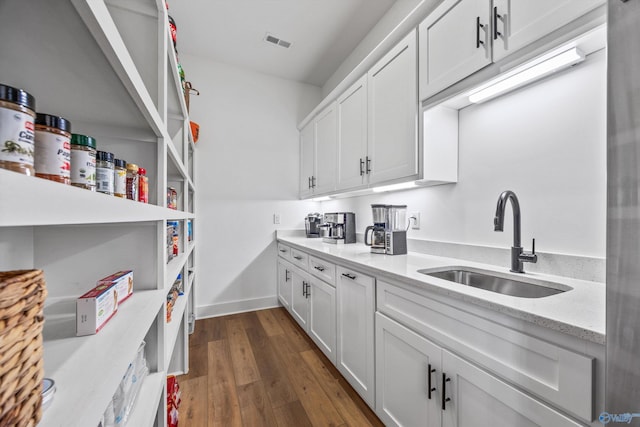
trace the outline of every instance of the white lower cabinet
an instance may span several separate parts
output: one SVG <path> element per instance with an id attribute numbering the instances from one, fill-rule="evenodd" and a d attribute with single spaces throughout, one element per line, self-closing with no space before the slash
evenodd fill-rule
<path id="1" fill-rule="evenodd" d="M 278 260 L 277 271 L 278 276 L 277 279 L 277 286 L 278 298 L 284 307 L 288 309 L 290 308 L 292 293 L 291 268 L 286 264 L 282 261 Z"/>
<path id="2" fill-rule="evenodd" d="M 308 317 L 309 307 L 307 289 L 309 285 L 309 281 L 306 274 L 297 269 L 292 269 L 290 275 L 291 280 L 292 294 L 290 306 L 290 312 L 294 318 L 305 331 L 308 331 Z"/>
<path id="3" fill-rule="evenodd" d="M 321 350 L 335 366 L 336 360 L 336 289 L 332 286 L 318 279 L 311 279 L 308 291 L 309 295 L 309 326 L 308 333 L 312 339 Z"/>
<path id="4" fill-rule="evenodd" d="M 337 368 L 364 400 L 373 408 L 375 407 L 374 383 L 374 323 L 375 301 L 375 281 L 372 277 L 338 266 L 337 271 L 336 295 L 337 305 Z"/>

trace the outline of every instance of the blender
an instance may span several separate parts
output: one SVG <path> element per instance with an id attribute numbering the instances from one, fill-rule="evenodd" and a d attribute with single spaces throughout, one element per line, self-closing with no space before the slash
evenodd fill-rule
<path id="1" fill-rule="evenodd" d="M 407 254 L 407 242 L 406 238 L 407 224 L 406 214 L 407 210 L 407 205 L 388 205 L 388 218 L 385 233 L 385 246 L 386 254 L 393 255 L 398 255 Z"/>
<path id="2" fill-rule="evenodd" d="M 389 205 L 379 204 L 372 204 L 371 206 L 374 226 L 368 226 L 365 230 L 365 244 L 371 247 L 371 253 L 376 253 L 385 254 L 386 252 L 385 235 L 387 230 L 387 226 L 389 210 Z"/>

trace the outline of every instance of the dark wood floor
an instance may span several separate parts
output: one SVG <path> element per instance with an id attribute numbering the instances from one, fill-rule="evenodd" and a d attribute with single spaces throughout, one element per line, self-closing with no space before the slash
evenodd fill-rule
<path id="1" fill-rule="evenodd" d="M 182 393 L 179 424 L 186 427 L 217 426 L 379 426 L 383 425 L 347 382 L 283 308 L 277 308 L 208 319 L 198 320 L 190 340 L 190 373 L 178 378 Z"/>

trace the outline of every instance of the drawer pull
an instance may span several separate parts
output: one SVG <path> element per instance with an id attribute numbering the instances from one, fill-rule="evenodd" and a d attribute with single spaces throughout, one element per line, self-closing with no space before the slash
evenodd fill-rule
<path id="1" fill-rule="evenodd" d="M 288 251 L 285 249 L 280 249 L 278 250 L 282 253 L 286 253 Z"/>
<path id="2" fill-rule="evenodd" d="M 300 260 L 304 259 L 300 256 L 293 256 L 293 258 L 295 258 L 296 260 Z"/>
<path id="3" fill-rule="evenodd" d="M 314 266 L 315 269 L 321 272 L 322 272 L 326 269 L 322 266 Z"/>
<path id="4" fill-rule="evenodd" d="M 348 273 L 342 273 L 342 276 L 346 277 L 352 280 L 355 280 L 356 278 L 356 276 Z"/>
<path id="5" fill-rule="evenodd" d="M 431 364 L 428 364 L 428 399 L 431 400 L 432 396 L 432 392 L 436 391 L 436 387 L 432 387 L 432 374 L 436 371 L 432 366 Z"/>
<path id="6" fill-rule="evenodd" d="M 442 377 L 442 410 L 444 411 L 446 408 L 446 402 L 448 402 L 452 399 L 446 397 L 446 383 L 451 381 L 451 379 L 446 377 L 446 373 L 443 372 Z"/>

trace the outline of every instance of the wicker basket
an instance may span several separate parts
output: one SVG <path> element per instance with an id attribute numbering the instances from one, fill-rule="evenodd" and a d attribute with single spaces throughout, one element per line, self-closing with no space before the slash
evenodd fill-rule
<path id="1" fill-rule="evenodd" d="M 23 270 L 19 271 L 0 272 L 0 427 L 9 426 L 36 426 L 41 417 L 41 393 L 43 374 L 42 328 L 44 323 L 43 309 L 46 293 L 44 275 L 41 270 Z"/>

